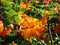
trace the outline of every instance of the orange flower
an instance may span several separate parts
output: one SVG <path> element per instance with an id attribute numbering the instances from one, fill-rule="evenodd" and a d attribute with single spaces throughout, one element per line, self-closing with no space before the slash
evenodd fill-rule
<path id="1" fill-rule="evenodd" d="M 40 33 L 36 30 L 32 30 L 34 31 L 33 36 L 37 39 L 39 40 L 40 38 Z"/>
<path id="2" fill-rule="evenodd" d="M 10 34 L 11 30 L 13 27 L 13 25 L 9 25 L 6 30 L 1 31 L 0 34 L 1 37 L 5 37 L 5 36 Z"/>
<path id="3" fill-rule="evenodd" d="M 58 7 L 56 7 L 55 6 L 54 11 L 58 13 Z"/>
<path id="4" fill-rule="evenodd" d="M 23 2 L 22 2 L 19 7 L 22 8 L 26 9 L 24 10 L 29 10 L 29 6 Z"/>
<path id="5" fill-rule="evenodd" d="M 4 22 L 0 21 L 0 33 L 4 30 L 3 23 Z"/>
<path id="6" fill-rule="evenodd" d="M 24 39 L 31 39 L 29 38 L 33 35 L 30 34 L 30 29 L 26 29 L 26 31 L 25 29 L 23 33 Z"/>
<path id="7" fill-rule="evenodd" d="M 47 23 L 48 14 L 46 13 L 43 18 L 43 19 L 40 20 L 36 18 L 33 18 L 34 17 L 28 16 L 24 14 L 24 15 L 22 15 L 20 17 L 21 18 L 21 21 L 20 21 L 20 28 L 19 31 L 18 31 L 20 35 L 23 35 L 24 39 L 30 39 L 31 36 L 34 36 L 36 39 L 40 39 L 40 37 L 44 37 L 44 32 L 46 28 L 45 27 Z M 22 30 L 24 30 L 22 31 Z M 23 28 L 23 29 L 22 29 Z"/>

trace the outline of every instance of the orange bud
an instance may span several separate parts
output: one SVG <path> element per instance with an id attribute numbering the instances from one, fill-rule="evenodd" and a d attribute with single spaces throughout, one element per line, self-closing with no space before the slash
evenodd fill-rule
<path id="1" fill-rule="evenodd" d="M 56 7 L 55 6 L 54 11 L 58 13 L 58 8 Z"/>
<path id="2" fill-rule="evenodd" d="M 4 29 L 3 22 L 1 20 L 0 23 L 0 34 Z"/>

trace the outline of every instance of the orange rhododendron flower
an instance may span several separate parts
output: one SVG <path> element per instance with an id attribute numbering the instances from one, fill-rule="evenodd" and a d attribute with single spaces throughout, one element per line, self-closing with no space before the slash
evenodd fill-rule
<path id="1" fill-rule="evenodd" d="M 4 28 L 2 24 L 2 27 L 0 27 L 0 30 L 2 29 L 2 31 L 0 31 L 0 35 L 1 37 L 5 37 L 6 35 L 9 35 L 11 31 L 11 29 L 13 28 L 13 25 L 10 25 L 4 30 Z M 3 24 L 3 23 L 2 23 Z"/>
<path id="2" fill-rule="evenodd" d="M 56 7 L 55 6 L 54 11 L 58 13 L 58 7 Z"/>
<path id="3" fill-rule="evenodd" d="M 20 16 L 21 20 L 19 26 L 20 24 L 20 28 L 17 32 L 22 35 L 23 35 L 24 39 L 30 39 L 31 36 L 33 36 L 37 39 L 40 39 L 41 36 L 43 39 L 44 36 L 44 32 L 46 28 L 45 27 L 47 23 L 48 14 L 45 14 L 43 18 L 40 20 L 36 18 L 30 17 L 32 16 L 28 16 L 24 14 Z M 23 31 L 22 32 L 22 30 L 23 30 Z"/>
<path id="4" fill-rule="evenodd" d="M 0 33 L 4 30 L 3 23 L 4 22 L 0 21 Z"/>
<path id="5" fill-rule="evenodd" d="M 26 4 L 23 2 L 22 2 L 19 7 L 22 8 L 26 9 L 24 10 L 29 10 L 29 8 L 28 4 Z"/>

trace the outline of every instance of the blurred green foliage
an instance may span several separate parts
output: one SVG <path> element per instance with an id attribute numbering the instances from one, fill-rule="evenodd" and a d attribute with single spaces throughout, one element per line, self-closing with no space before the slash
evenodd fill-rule
<path id="1" fill-rule="evenodd" d="M 1 15 L 3 17 L 4 25 L 6 26 L 12 23 L 12 24 L 16 23 L 16 25 L 19 21 L 18 13 L 24 13 L 30 16 L 30 15 L 36 18 L 41 19 L 44 15 L 46 11 L 48 11 L 50 15 L 49 17 L 49 21 L 48 22 L 52 23 L 52 21 L 54 22 L 53 23 L 57 21 L 58 20 L 53 20 L 56 19 L 55 16 L 58 14 L 60 17 L 60 4 L 56 2 L 51 2 L 48 7 L 47 9 L 42 2 L 38 2 L 37 0 L 32 0 L 32 3 L 30 3 L 30 9 L 26 11 L 24 9 L 20 8 L 21 9 L 18 8 L 20 3 L 22 2 L 26 2 L 26 0 L 2 0 L 2 7 L 4 8 L 0 8 L 4 10 L 0 10 L 4 13 Z M 13 41 L 18 45 L 50 45 L 50 43 L 48 42 L 44 42 L 44 40 L 43 39 L 37 40 L 33 37 L 32 36 L 30 40 L 24 40 L 22 36 L 20 35 L 16 35 L 13 31 L 11 34 L 6 37 L 2 38 L 4 37 L 0 37 L 0 45 L 12 45 L 12 41 Z M 60 45 L 60 44 L 57 43 L 60 42 L 60 36 L 60 35 L 58 36 L 59 38 L 55 39 L 56 38 L 55 33 L 53 38 L 54 38 L 54 45 L 58 44 L 59 45 Z M 58 9 L 58 13 L 57 13 L 54 11 L 53 10 L 54 6 L 55 8 L 57 5 Z M 49 36 L 49 35 L 48 34 L 48 36 Z"/>

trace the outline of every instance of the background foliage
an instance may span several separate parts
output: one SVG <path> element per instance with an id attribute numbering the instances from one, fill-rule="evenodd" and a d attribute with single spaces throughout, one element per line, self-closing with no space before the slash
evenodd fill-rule
<path id="1" fill-rule="evenodd" d="M 59 18 L 60 16 L 60 3 L 56 2 L 55 0 L 50 2 L 51 3 L 47 6 L 49 7 L 45 7 L 45 6 L 42 0 L 40 3 L 40 0 L 2 0 L 0 4 L 1 4 L 0 7 L 0 16 L 3 20 L 4 25 L 5 29 L 9 24 L 13 24 L 14 25 L 14 29 L 12 30 L 16 30 L 19 26 L 18 24 L 20 20 L 19 19 L 19 15 L 18 17 L 19 12 L 21 14 L 28 14 L 26 15 L 31 16 L 35 18 L 42 19 L 42 18 L 47 10 L 49 14 L 49 17 L 48 22 L 46 28 L 47 26 L 48 30 L 46 33 L 46 34 L 49 38 L 49 41 L 45 42 L 44 39 L 42 39 L 38 40 L 33 37 L 30 38 L 30 40 L 24 40 L 24 38 L 20 35 L 18 33 L 18 35 L 14 33 L 14 31 L 11 32 L 10 35 L 9 35 L 5 37 L 0 37 L 0 45 L 14 45 L 12 44 L 17 45 L 52 45 L 51 42 L 51 38 L 50 40 L 51 37 L 50 36 L 52 35 L 52 40 L 53 38 L 54 45 L 60 45 L 60 33 L 56 33 L 55 35 L 54 30 L 56 28 L 56 24 L 59 24 L 60 22 Z M 25 10 L 25 9 L 20 7 L 19 9 L 19 6 L 23 1 L 26 5 L 27 3 L 29 7 L 30 5 L 30 9 L 29 10 Z M 56 8 L 57 7 L 59 8 L 55 11 L 52 9 Z M 53 28 L 49 29 L 49 25 Z M 51 35 L 49 33 L 50 31 L 49 30 L 51 30 Z M 57 11 L 58 9 L 58 13 Z M 51 24 L 52 25 L 50 25 L 50 24 Z M 17 27 L 17 28 L 16 29 L 16 27 Z"/>

